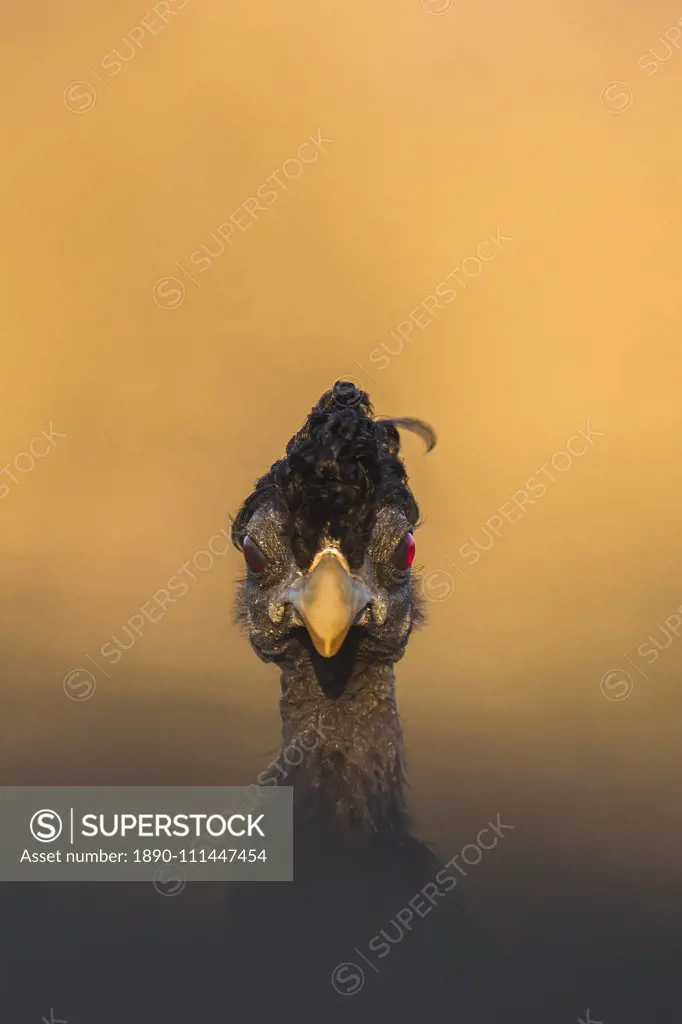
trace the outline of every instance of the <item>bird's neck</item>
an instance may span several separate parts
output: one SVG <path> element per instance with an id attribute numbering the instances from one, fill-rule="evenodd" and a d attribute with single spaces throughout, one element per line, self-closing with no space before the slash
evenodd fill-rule
<path id="1" fill-rule="evenodd" d="M 394 666 L 386 664 L 362 666 L 350 677 L 336 696 L 328 696 L 333 687 L 323 690 L 311 663 L 283 669 L 281 706 L 282 728 L 282 750 L 278 760 L 268 770 L 269 776 L 278 775 L 278 784 L 293 785 L 294 805 L 299 818 L 332 831 L 340 828 L 357 836 L 383 834 L 407 829 L 408 820 L 405 807 L 402 750 L 402 732 L 396 704 Z"/>

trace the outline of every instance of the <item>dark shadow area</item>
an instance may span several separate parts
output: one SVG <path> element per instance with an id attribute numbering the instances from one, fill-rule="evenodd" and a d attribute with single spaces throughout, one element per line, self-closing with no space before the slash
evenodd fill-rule
<path id="1" fill-rule="evenodd" d="M 297 882 L 225 884 L 191 882 L 176 895 L 167 895 L 148 884 L 0 884 L 3 998 L 9 1020 L 39 1021 L 51 1011 L 71 1024 L 133 1024 L 293 1017 L 303 1023 L 324 1020 L 413 1022 L 417 1017 L 480 1022 L 576 1021 L 590 1009 L 591 1020 L 627 1024 L 674 1020 L 669 1011 L 679 998 L 680 935 L 672 925 L 643 928 L 631 893 L 567 872 L 564 891 L 544 887 L 534 868 L 515 857 L 506 872 L 534 920 L 541 900 L 552 902 L 554 922 L 550 935 L 529 928 L 520 940 L 478 917 L 468 897 L 466 878 L 422 917 L 415 913 L 407 929 L 397 916 L 436 875 L 448 856 L 385 846 L 368 863 L 360 854 L 354 864 L 326 837 L 297 834 Z M 61 739 L 46 753 L 27 751 L 23 765 L 2 764 L 3 784 L 69 783 L 108 784 L 250 784 L 277 748 L 275 717 L 277 686 L 273 678 L 273 716 L 227 711 L 200 700 L 168 698 L 160 705 L 141 688 L 123 688 L 117 695 L 90 702 L 91 727 L 75 734 L 70 701 L 55 702 L 54 726 Z M 451 823 L 451 850 L 459 850 L 471 838 L 454 802 L 442 811 Z M 332 973 L 343 963 L 336 982 L 345 995 L 332 986 Z M 585 909 L 578 923 L 573 912 L 576 901 Z M 203 755 L 187 739 L 200 736 Z"/>

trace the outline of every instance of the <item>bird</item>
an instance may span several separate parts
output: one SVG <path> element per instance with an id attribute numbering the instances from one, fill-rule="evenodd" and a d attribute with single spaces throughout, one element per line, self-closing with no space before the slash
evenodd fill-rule
<path id="1" fill-rule="evenodd" d="M 404 657 L 412 631 L 425 624 L 424 607 L 414 563 L 420 514 L 401 455 L 401 430 L 417 433 L 429 452 L 436 446 L 436 431 L 420 418 L 376 418 L 368 394 L 351 381 L 337 381 L 315 404 L 302 426 L 286 444 L 285 452 L 256 483 L 232 521 L 232 542 L 244 558 L 244 574 L 238 583 L 234 615 L 259 659 L 276 666 L 280 674 L 281 755 L 259 778 L 259 783 L 293 788 L 295 871 L 294 882 L 241 884 L 227 900 L 226 934 L 233 947 L 226 969 L 251 982 L 241 1012 L 275 1013 L 284 1000 L 294 1002 L 298 1019 L 413 1021 L 418 1013 L 441 1013 L 445 1000 L 454 1019 L 494 1021 L 499 1010 L 521 1009 L 516 976 L 459 900 L 455 872 L 444 867 L 429 844 L 415 836 L 408 811 L 403 735 L 396 695 L 396 664 Z"/>
<path id="2" fill-rule="evenodd" d="M 422 603 L 412 568 L 419 509 L 407 482 L 396 421 L 374 419 L 368 396 L 353 384 L 341 381 L 319 399 L 303 426 L 286 445 L 286 454 L 259 480 L 232 522 L 232 541 L 244 557 L 246 571 L 238 587 L 235 619 L 243 628 L 258 658 L 278 666 L 281 678 L 282 749 L 313 730 L 327 737 L 286 773 L 300 819 L 341 829 L 344 836 L 403 834 L 407 824 L 404 792 L 403 741 L 395 694 L 395 663 L 403 657 L 412 630 L 423 621 Z M 436 442 L 434 430 L 422 421 L 403 419 L 401 424 L 421 434 L 431 451 Z"/>

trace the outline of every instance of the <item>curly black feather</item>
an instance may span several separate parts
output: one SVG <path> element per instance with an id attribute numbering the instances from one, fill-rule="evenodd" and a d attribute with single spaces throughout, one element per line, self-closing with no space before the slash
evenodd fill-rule
<path id="1" fill-rule="evenodd" d="M 271 500 L 284 514 L 287 533 L 299 566 L 305 567 L 310 563 L 324 535 L 337 539 L 352 566 L 361 563 L 376 512 L 384 505 L 390 505 L 402 511 L 409 524 L 416 525 L 420 511 L 407 483 L 407 475 L 400 456 L 400 438 L 396 424 L 418 432 L 426 441 L 429 451 L 435 443 L 435 435 L 430 427 L 418 420 L 375 419 L 369 396 L 350 382 L 338 381 L 332 389 L 323 394 L 300 429 L 287 444 L 285 457 L 274 463 L 268 472 L 257 481 L 253 492 L 242 505 L 233 524 L 232 539 L 241 548 L 249 519 L 261 504 Z"/>

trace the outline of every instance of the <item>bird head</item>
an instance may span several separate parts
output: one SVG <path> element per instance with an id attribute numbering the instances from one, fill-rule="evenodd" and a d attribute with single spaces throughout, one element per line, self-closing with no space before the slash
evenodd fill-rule
<path id="1" fill-rule="evenodd" d="M 432 429 L 418 419 L 375 419 L 368 395 L 350 382 L 340 381 L 319 399 L 300 430 L 287 442 L 286 453 L 258 481 L 233 521 L 232 540 L 244 557 L 246 571 L 238 594 L 237 613 L 257 654 L 264 660 L 287 664 L 309 656 L 321 676 L 336 668 L 348 675 L 358 660 L 393 663 L 403 655 L 411 630 L 420 617 L 412 567 L 419 514 L 401 458 L 399 427 L 419 433 L 430 451 L 436 442 Z"/>

